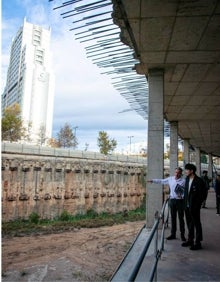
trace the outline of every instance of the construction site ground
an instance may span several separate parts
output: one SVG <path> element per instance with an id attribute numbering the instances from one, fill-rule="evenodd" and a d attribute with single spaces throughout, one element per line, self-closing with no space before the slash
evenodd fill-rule
<path id="1" fill-rule="evenodd" d="M 6 238 L 2 238 L 2 281 L 14 282 L 21 281 L 35 282 L 46 281 L 74 281 L 78 282 L 95 281 L 108 281 L 119 264 L 130 246 L 136 237 L 139 231 L 144 224 L 144 221 L 138 222 L 129 222 L 125 224 L 115 225 L 108 227 L 74 229 L 73 231 L 47 235 L 33 234 L 29 236 Z"/>

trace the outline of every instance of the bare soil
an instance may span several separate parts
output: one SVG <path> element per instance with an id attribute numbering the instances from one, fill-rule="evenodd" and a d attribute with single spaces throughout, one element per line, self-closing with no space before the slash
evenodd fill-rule
<path id="1" fill-rule="evenodd" d="M 116 225 L 109 227 L 89 228 L 75 229 L 70 232 L 65 232 L 57 234 L 41 235 L 36 235 L 8 238 L 2 238 L 2 281 L 23 281 L 33 282 L 44 281 L 71 281 L 82 282 L 91 281 L 95 282 L 102 281 L 109 281 L 112 275 L 137 235 L 144 223 L 144 221 L 138 222 L 129 222 L 125 224 Z"/>

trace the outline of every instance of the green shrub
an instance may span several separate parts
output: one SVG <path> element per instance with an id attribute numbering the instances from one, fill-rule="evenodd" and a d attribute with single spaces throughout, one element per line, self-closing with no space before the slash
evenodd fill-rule
<path id="1" fill-rule="evenodd" d="M 32 224 L 33 223 L 37 224 L 39 222 L 40 216 L 36 213 L 34 212 L 30 214 L 29 216 L 29 220 Z"/>
<path id="2" fill-rule="evenodd" d="M 59 217 L 57 217 L 51 220 L 49 219 L 41 219 L 37 213 L 33 213 L 29 216 L 29 220 L 19 219 L 14 221 L 6 222 L 2 222 L 2 232 L 3 236 L 20 236 L 20 234 L 33 234 L 37 232 L 41 232 L 42 234 L 46 234 L 64 231 L 67 230 L 71 230 L 75 228 L 89 228 L 105 226 L 110 226 L 116 224 L 121 224 L 130 221 L 136 221 L 145 220 L 146 216 L 146 208 L 145 201 L 143 201 L 143 204 L 138 208 L 134 210 L 112 214 L 108 212 L 97 213 L 93 209 L 89 209 L 85 214 L 81 213 L 73 216 L 68 211 L 64 210 Z"/>
<path id="3" fill-rule="evenodd" d="M 98 215 L 99 214 L 92 209 L 88 209 L 90 210 L 87 210 L 86 215 L 86 217 L 91 218 L 96 218 Z"/>
<path id="4" fill-rule="evenodd" d="M 59 220 L 64 221 L 68 221 L 72 218 L 71 214 L 70 214 L 65 210 L 64 209 L 59 218 Z"/>

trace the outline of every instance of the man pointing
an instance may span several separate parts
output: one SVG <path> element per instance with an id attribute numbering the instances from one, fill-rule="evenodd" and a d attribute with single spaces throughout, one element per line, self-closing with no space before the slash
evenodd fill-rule
<path id="1" fill-rule="evenodd" d="M 182 168 L 178 166 L 175 170 L 175 174 L 174 175 L 164 179 L 153 179 L 148 181 L 148 182 L 158 184 L 169 185 L 170 191 L 169 200 L 169 204 L 171 215 L 171 235 L 166 238 L 168 240 L 176 239 L 177 221 L 177 214 L 178 214 L 180 229 L 181 239 L 182 241 L 186 241 L 185 236 L 185 232 L 184 211 L 184 201 L 183 199 L 184 195 L 185 179 L 182 175 Z"/>

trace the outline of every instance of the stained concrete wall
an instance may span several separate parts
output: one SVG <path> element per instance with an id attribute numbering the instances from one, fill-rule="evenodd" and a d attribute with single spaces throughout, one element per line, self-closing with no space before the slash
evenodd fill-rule
<path id="1" fill-rule="evenodd" d="M 98 213 L 103 212 L 115 213 L 136 208 L 142 204 L 146 188 L 145 189 L 146 168 L 143 164 L 104 160 L 92 160 L 80 158 L 73 158 L 53 156 L 42 156 L 26 154 L 6 153 L 2 153 L 2 221 L 14 220 L 20 218 L 27 219 L 31 213 L 35 212 L 39 214 L 41 218 L 46 218 L 51 219 L 59 215 L 65 210 L 72 214 L 84 214 L 87 210 L 92 209 Z"/>

